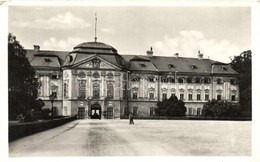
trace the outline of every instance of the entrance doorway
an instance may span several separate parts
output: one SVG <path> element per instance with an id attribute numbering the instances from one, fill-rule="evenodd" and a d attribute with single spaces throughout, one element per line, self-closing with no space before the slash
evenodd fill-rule
<path id="1" fill-rule="evenodd" d="M 91 107 L 91 119 L 101 119 L 101 106 L 98 104 L 93 104 Z"/>
<path id="2" fill-rule="evenodd" d="M 78 107 L 78 118 L 80 119 L 84 119 L 85 117 L 85 107 Z"/>

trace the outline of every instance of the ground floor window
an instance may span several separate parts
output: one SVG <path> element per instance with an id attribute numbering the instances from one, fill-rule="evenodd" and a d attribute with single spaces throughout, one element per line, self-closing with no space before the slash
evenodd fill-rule
<path id="1" fill-rule="evenodd" d="M 197 108 L 197 115 L 201 115 L 201 108 Z"/>
<path id="2" fill-rule="evenodd" d="M 208 101 L 209 99 L 209 94 L 205 94 L 205 100 Z"/>
<path id="3" fill-rule="evenodd" d="M 217 100 L 221 100 L 221 95 L 217 95 Z"/>
<path id="4" fill-rule="evenodd" d="M 67 108 L 68 107 L 64 106 L 64 116 L 68 115 L 67 114 Z"/>
<path id="5" fill-rule="evenodd" d="M 133 115 L 137 115 L 138 113 L 138 107 L 133 107 Z"/>
<path id="6" fill-rule="evenodd" d="M 192 115 L 192 108 L 189 108 L 188 110 L 188 114 L 191 115 Z"/>
<path id="7" fill-rule="evenodd" d="M 153 107 L 151 107 L 150 110 L 150 116 L 153 116 L 155 113 L 155 111 Z"/>
<path id="8" fill-rule="evenodd" d="M 184 100 L 184 94 L 180 94 L 180 100 Z"/>
<path id="9" fill-rule="evenodd" d="M 124 116 L 127 116 L 128 115 L 128 111 L 127 107 L 124 107 Z"/>

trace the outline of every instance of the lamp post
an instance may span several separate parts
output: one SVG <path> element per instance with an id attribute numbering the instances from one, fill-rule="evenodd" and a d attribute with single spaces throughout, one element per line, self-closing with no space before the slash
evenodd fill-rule
<path id="1" fill-rule="evenodd" d="M 49 98 L 51 102 L 51 118 L 53 121 L 53 104 L 55 97 L 56 99 L 56 95 L 57 94 L 53 93 L 49 96 Z"/>

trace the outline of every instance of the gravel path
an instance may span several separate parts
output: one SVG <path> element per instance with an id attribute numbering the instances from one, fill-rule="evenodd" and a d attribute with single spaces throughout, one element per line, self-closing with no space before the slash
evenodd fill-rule
<path id="1" fill-rule="evenodd" d="M 251 156 L 251 122 L 247 121 L 204 121 L 158 120 L 135 120 L 135 125 L 129 125 L 127 120 L 77 120 L 59 127 L 35 134 L 9 143 L 9 152 L 11 157 L 24 156 L 111 156 Z"/>

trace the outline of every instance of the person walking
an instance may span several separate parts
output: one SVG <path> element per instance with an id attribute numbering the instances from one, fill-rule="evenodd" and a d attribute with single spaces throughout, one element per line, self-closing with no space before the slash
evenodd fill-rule
<path id="1" fill-rule="evenodd" d="M 129 117 L 129 122 L 130 126 L 132 123 L 134 126 L 133 116 L 130 112 Z"/>

